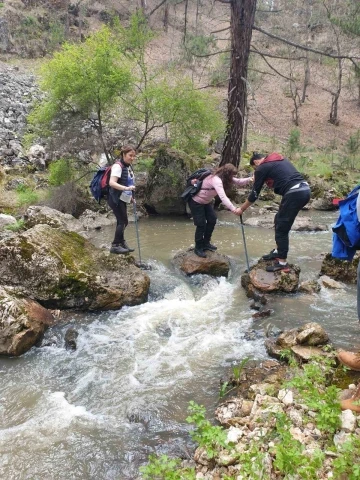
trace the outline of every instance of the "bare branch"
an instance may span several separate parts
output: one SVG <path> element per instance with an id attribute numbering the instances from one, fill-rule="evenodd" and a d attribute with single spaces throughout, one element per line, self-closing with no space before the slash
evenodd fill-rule
<path id="1" fill-rule="evenodd" d="M 219 3 L 230 4 L 232 3 L 232 0 L 215 0 L 218 1 Z"/>
<path id="2" fill-rule="evenodd" d="M 254 25 L 253 29 L 258 31 L 270 37 L 292 46 L 303 50 L 308 51 L 321 55 L 336 59 L 346 59 L 350 60 L 355 59 L 360 59 L 360 57 L 353 57 L 342 55 L 335 55 L 331 54 L 315 49 L 298 44 L 295 43 L 283 38 L 266 31 L 261 28 Z"/>
<path id="3" fill-rule="evenodd" d="M 258 51 L 260 50 L 254 49 L 256 50 L 250 49 L 251 54 L 252 53 L 259 54 L 266 57 L 278 59 L 283 60 L 298 61 L 306 59 L 306 56 L 294 57 L 289 57 L 279 56 L 263 52 Z"/>
<path id="4" fill-rule="evenodd" d="M 221 32 L 225 31 L 230 30 L 230 26 L 228 26 L 228 27 L 214 31 L 210 32 L 210 34 L 220 33 Z"/>
<path id="5" fill-rule="evenodd" d="M 157 10 L 168 1 L 166 0 L 162 0 L 160 3 L 149 12 L 148 17 L 149 17 Z"/>

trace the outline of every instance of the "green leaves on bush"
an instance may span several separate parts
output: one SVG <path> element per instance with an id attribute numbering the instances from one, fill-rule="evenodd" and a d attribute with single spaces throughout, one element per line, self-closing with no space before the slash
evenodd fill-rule
<path id="1" fill-rule="evenodd" d="M 16 190 L 17 196 L 17 202 L 19 207 L 32 205 L 37 203 L 39 199 L 39 195 L 31 188 L 24 185 L 20 185 Z"/>
<path id="2" fill-rule="evenodd" d="M 194 469 L 184 469 L 180 467 L 180 463 L 181 463 L 179 459 L 172 459 L 165 455 L 158 457 L 154 455 L 150 455 L 149 460 L 149 464 L 144 467 L 140 467 L 140 471 L 142 475 L 145 480 L 195 480 L 195 474 Z"/>
<path id="3" fill-rule="evenodd" d="M 74 174 L 70 159 L 61 159 L 51 163 L 49 166 L 49 184 L 53 186 L 59 186 L 71 181 L 73 178 L 73 174 Z"/>

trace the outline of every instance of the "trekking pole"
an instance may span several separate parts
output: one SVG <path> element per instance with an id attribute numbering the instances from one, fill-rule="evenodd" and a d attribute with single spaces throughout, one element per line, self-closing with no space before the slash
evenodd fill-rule
<path id="1" fill-rule="evenodd" d="M 244 226 L 243 222 L 242 215 L 240 215 L 240 222 L 242 233 L 243 240 L 244 246 L 245 255 L 246 259 L 247 269 L 248 274 L 250 272 L 250 268 L 249 263 L 247 249 L 246 243 L 244 230 Z"/>
<path id="2" fill-rule="evenodd" d="M 140 244 L 139 233 L 137 217 L 136 204 L 135 198 L 133 195 L 133 207 L 134 217 L 136 232 L 138 249 L 139 257 L 139 264 L 142 265 L 140 248 Z"/>

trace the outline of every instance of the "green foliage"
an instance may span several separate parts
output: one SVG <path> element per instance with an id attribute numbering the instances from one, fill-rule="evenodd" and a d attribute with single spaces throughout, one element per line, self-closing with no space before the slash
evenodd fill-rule
<path id="1" fill-rule="evenodd" d="M 302 369 L 297 369 L 297 375 L 291 380 L 287 382 L 287 386 L 296 388 L 299 396 L 306 405 L 312 410 L 316 412 L 315 422 L 318 428 L 323 431 L 333 433 L 340 427 L 340 416 L 341 410 L 338 398 L 340 389 L 333 385 L 327 386 L 326 382 L 330 375 L 335 360 L 329 359 L 313 357 L 311 362 L 304 365 Z"/>
<path id="2" fill-rule="evenodd" d="M 152 158 L 147 157 L 145 158 L 139 157 L 141 158 L 138 158 L 134 167 L 134 170 L 137 171 L 149 171 L 153 165 L 154 163 L 154 159 Z"/>
<path id="3" fill-rule="evenodd" d="M 20 219 L 15 222 L 17 223 L 10 224 L 5 226 L 5 229 L 8 230 L 15 232 L 22 230 L 24 226 L 24 220 L 22 219 Z"/>
<path id="4" fill-rule="evenodd" d="M 59 160 L 52 162 L 49 167 L 49 184 L 53 186 L 59 186 L 71 181 L 74 174 L 71 162 L 69 159 L 59 159 Z"/>
<path id="5" fill-rule="evenodd" d="M 28 150 L 35 142 L 36 144 L 36 140 L 38 137 L 38 135 L 32 132 L 28 132 L 24 134 L 22 138 L 22 144 L 25 150 Z"/>
<path id="6" fill-rule="evenodd" d="M 65 29 L 64 25 L 60 22 L 55 20 L 55 21 L 51 22 L 49 26 L 48 35 L 48 43 L 51 50 L 55 49 L 65 41 Z"/>
<path id="7" fill-rule="evenodd" d="M 358 130 L 353 136 L 352 134 L 346 144 L 346 150 L 347 156 L 346 154 L 343 161 L 343 165 L 345 163 L 348 168 L 355 169 L 357 166 L 357 157 L 359 153 L 360 149 L 360 130 Z"/>
<path id="8" fill-rule="evenodd" d="M 17 203 L 19 207 L 31 205 L 36 204 L 39 199 L 39 195 L 31 188 L 24 185 L 19 185 L 16 190 L 17 196 Z"/>
<path id="9" fill-rule="evenodd" d="M 217 448 L 221 446 L 225 448 L 227 435 L 225 430 L 219 426 L 214 426 L 207 420 L 205 418 L 206 411 L 204 407 L 195 403 L 192 400 L 189 404 L 188 410 L 190 414 L 186 420 L 189 423 L 195 423 L 195 429 L 191 432 L 191 436 L 200 446 L 205 447 L 208 458 L 213 458 L 217 452 Z"/>
<path id="10" fill-rule="evenodd" d="M 0 8 L 3 8 L 4 7 L 4 3 L 2 2 L 0 2 Z"/>
<path id="11" fill-rule="evenodd" d="M 334 479 L 341 479 L 345 478 L 348 480 L 358 480 L 360 477 L 360 438 L 357 436 L 351 435 L 350 439 L 345 443 L 341 446 L 340 455 L 334 459 L 333 464 Z"/>
<path id="12" fill-rule="evenodd" d="M 230 53 L 223 53 L 218 56 L 215 66 L 211 71 L 210 84 L 214 86 L 219 86 L 227 84 L 229 80 L 230 64 Z"/>
<path id="13" fill-rule="evenodd" d="M 227 382 L 223 382 L 220 386 L 219 394 L 219 398 L 222 398 L 228 393 L 227 388 L 229 386 L 229 382 L 225 381 Z"/>
<path id="14" fill-rule="evenodd" d="M 180 459 L 172 459 L 165 455 L 158 457 L 150 454 L 149 460 L 149 464 L 144 467 L 140 467 L 140 471 L 142 475 L 145 480 L 195 480 L 195 474 L 194 469 L 184 469 L 180 468 Z"/>
<path id="15" fill-rule="evenodd" d="M 288 140 L 288 144 L 290 155 L 295 153 L 296 152 L 300 151 L 301 147 L 300 138 L 300 130 L 296 128 L 295 128 L 290 131 L 289 139 Z"/>
<path id="16" fill-rule="evenodd" d="M 317 473 L 320 468 L 325 457 L 324 453 L 319 449 L 314 451 L 310 457 L 304 454 L 304 447 L 299 441 L 294 439 L 290 432 L 291 423 L 285 414 L 278 414 L 276 417 L 276 423 L 277 441 L 273 451 L 275 455 L 273 466 L 288 478 L 295 476 L 298 478 L 311 480 L 317 478 Z"/>
<path id="17" fill-rule="evenodd" d="M 191 62 L 199 56 L 204 56 L 209 54 L 216 45 L 216 38 L 212 35 L 198 35 L 188 34 L 185 43 L 183 44 L 184 54 L 184 59 L 189 63 Z"/>
<path id="18" fill-rule="evenodd" d="M 242 475 L 246 475 L 245 479 L 260 479 L 267 480 L 268 476 L 267 478 L 263 472 L 265 461 L 265 454 L 260 450 L 259 445 L 254 442 L 250 442 L 247 450 L 239 455 L 239 463 L 241 467 L 240 472 Z"/>
<path id="19" fill-rule="evenodd" d="M 94 113 L 99 123 L 103 113 L 113 108 L 117 98 L 130 88 L 131 78 L 129 63 L 120 50 L 116 37 L 108 27 L 104 27 L 89 37 L 85 42 L 77 45 L 65 43 L 60 51 L 56 53 L 53 58 L 44 64 L 41 70 L 41 87 L 47 94 L 47 98 L 38 104 L 30 116 L 29 121 L 34 125 L 50 126 L 53 119 L 62 114 L 76 114 L 85 119 L 93 118 Z"/>
<path id="20" fill-rule="evenodd" d="M 250 359 L 248 357 L 244 357 L 239 364 L 232 367 L 232 371 L 235 381 L 240 382 L 242 371 L 243 373 L 244 368 Z"/>

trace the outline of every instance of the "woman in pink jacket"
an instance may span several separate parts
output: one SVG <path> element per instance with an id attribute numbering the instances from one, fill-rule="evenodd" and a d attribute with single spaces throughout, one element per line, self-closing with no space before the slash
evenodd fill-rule
<path id="1" fill-rule="evenodd" d="M 238 186 L 243 186 L 252 182 L 253 178 L 236 178 L 237 168 L 232 164 L 229 163 L 214 170 L 212 174 L 208 176 L 203 180 L 201 189 L 198 194 L 191 198 L 189 202 L 189 206 L 193 217 L 194 225 L 196 226 L 195 237 L 195 254 L 204 258 L 206 257 L 205 250 L 216 251 L 217 247 L 210 243 L 211 238 L 217 219 L 214 209 L 212 205 L 212 201 L 217 194 L 224 206 L 237 215 L 241 215 L 241 209 L 235 207 L 227 196 L 225 192 L 234 184 Z"/>

